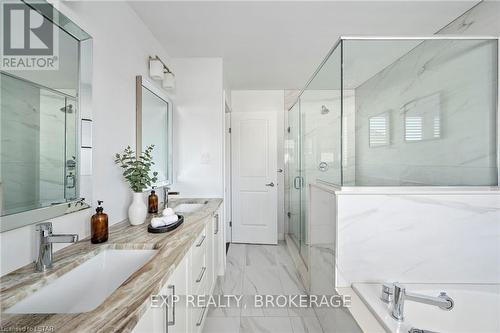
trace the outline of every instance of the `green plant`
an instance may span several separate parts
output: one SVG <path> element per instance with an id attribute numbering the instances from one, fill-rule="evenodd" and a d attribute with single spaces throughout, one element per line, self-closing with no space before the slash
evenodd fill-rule
<path id="1" fill-rule="evenodd" d="M 117 153 L 115 156 L 115 163 L 125 170 L 123 170 L 123 175 L 130 185 L 130 186 L 134 192 L 141 192 L 157 181 L 158 172 L 153 172 L 153 177 L 150 176 L 151 166 L 154 165 L 151 154 L 155 145 L 150 145 L 143 151 L 139 157 L 137 157 L 135 152 L 128 145 L 122 154 Z"/>

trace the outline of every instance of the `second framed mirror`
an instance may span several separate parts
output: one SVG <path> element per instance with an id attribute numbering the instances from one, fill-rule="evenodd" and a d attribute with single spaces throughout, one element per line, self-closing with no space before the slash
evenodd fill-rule
<path id="1" fill-rule="evenodd" d="M 157 187 L 166 186 L 172 184 L 172 164 L 172 120 L 173 106 L 171 101 L 165 92 L 146 79 L 141 76 L 136 76 L 136 148 L 137 154 L 140 154 L 147 146 L 154 145 L 152 156 L 154 164 L 152 170 L 158 172 L 157 181 L 153 186 Z"/>

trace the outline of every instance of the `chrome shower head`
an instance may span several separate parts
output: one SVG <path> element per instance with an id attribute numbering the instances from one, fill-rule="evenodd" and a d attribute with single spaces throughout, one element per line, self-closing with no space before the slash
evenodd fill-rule
<path id="1" fill-rule="evenodd" d="M 67 113 L 71 113 L 69 114 L 73 113 L 73 108 L 72 104 L 70 104 L 64 107 L 60 108 L 60 111 Z"/>

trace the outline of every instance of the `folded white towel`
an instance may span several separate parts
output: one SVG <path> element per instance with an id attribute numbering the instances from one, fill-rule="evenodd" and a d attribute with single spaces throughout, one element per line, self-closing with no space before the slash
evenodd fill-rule
<path id="1" fill-rule="evenodd" d="M 162 227 L 167 226 L 174 223 L 178 221 L 178 216 L 176 215 L 169 215 L 171 216 L 156 217 L 151 220 L 151 226 L 154 228 Z"/>
<path id="2" fill-rule="evenodd" d="M 163 216 L 170 216 L 175 214 L 174 210 L 171 208 L 165 208 L 162 213 Z"/>
<path id="3" fill-rule="evenodd" d="M 178 216 L 174 214 L 174 215 L 165 216 L 162 218 L 166 225 L 168 225 L 174 223 L 178 221 Z"/>

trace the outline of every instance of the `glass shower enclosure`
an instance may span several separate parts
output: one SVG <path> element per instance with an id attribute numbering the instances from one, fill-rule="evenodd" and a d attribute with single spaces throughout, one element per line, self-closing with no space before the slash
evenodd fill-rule
<path id="1" fill-rule="evenodd" d="M 338 40 L 288 111 L 287 152 L 287 168 L 289 219 L 288 232 L 307 266 L 309 242 L 308 231 L 308 210 L 309 184 L 321 183 L 343 189 L 351 187 L 394 187 L 413 186 L 444 187 L 498 186 L 498 180 L 498 37 L 467 37 L 433 36 L 426 37 L 343 37 Z"/>

